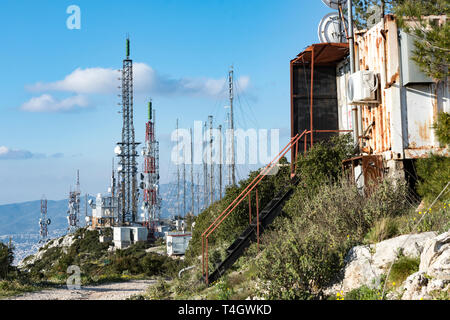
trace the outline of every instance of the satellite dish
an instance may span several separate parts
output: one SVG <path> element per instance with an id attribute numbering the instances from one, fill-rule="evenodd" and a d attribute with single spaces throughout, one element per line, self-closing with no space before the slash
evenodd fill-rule
<path id="1" fill-rule="evenodd" d="M 339 10 L 339 5 L 341 5 L 342 9 L 345 9 L 347 6 L 347 1 L 345 0 L 322 0 L 323 3 L 329 7 L 333 9 Z"/>
<path id="2" fill-rule="evenodd" d="M 51 219 L 48 219 L 47 221 L 47 225 L 50 225 L 51 223 Z"/>
<path id="3" fill-rule="evenodd" d="M 114 150 L 114 151 L 116 155 L 120 155 L 122 152 L 122 150 L 120 146 L 116 146 Z"/>
<path id="4" fill-rule="evenodd" d="M 341 18 L 338 13 L 329 13 L 323 18 L 319 24 L 318 31 L 318 36 L 321 43 L 346 43 L 347 41 L 345 31 L 347 27 L 347 22 L 345 19 L 345 25 L 343 25 Z"/>

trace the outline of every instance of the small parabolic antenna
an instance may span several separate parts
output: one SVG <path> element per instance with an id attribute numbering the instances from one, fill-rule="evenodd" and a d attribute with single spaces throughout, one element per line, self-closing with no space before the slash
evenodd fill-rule
<path id="1" fill-rule="evenodd" d="M 323 18 L 319 24 L 318 31 L 318 35 L 320 43 L 347 43 L 346 35 L 345 31 L 348 25 L 346 19 L 344 25 L 340 16 L 338 13 L 329 13 Z"/>
<path id="2" fill-rule="evenodd" d="M 114 150 L 115 154 L 117 155 L 121 155 L 122 151 L 121 147 L 120 146 L 116 146 Z"/>
<path id="3" fill-rule="evenodd" d="M 345 0 L 322 0 L 323 3 L 329 7 L 333 9 L 339 10 L 339 4 L 343 10 L 344 9 L 347 7 L 347 1 Z"/>

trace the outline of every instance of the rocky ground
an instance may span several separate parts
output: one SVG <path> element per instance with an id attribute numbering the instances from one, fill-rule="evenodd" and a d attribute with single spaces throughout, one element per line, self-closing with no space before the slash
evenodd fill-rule
<path id="1" fill-rule="evenodd" d="M 82 286 L 80 290 L 69 290 L 65 287 L 57 289 L 52 289 L 29 293 L 7 299 L 8 300 L 124 300 L 138 294 L 143 294 L 149 286 L 154 284 L 156 280 L 135 280 L 135 281 L 98 285 L 100 286 Z"/>
<path id="2" fill-rule="evenodd" d="M 372 245 L 352 247 L 346 258 L 346 264 L 339 277 L 325 292 L 328 295 L 334 295 L 338 292 L 347 293 L 364 285 L 373 288 L 380 287 L 381 276 L 387 273 L 393 262 L 397 259 L 399 252 L 406 256 L 413 258 L 420 258 L 420 266 L 419 271 L 409 276 L 395 291 L 390 293 L 386 298 L 391 299 L 412 300 L 433 299 L 439 297 L 445 299 L 450 292 L 450 231 L 439 235 L 434 232 L 429 232 L 418 234 L 404 235 Z"/>

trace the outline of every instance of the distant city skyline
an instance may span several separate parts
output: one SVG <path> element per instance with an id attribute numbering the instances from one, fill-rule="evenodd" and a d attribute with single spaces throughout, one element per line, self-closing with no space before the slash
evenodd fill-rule
<path id="1" fill-rule="evenodd" d="M 280 148 L 287 144 L 290 134 L 290 90 L 289 61 L 310 44 L 318 42 L 317 27 L 323 15 L 333 11 L 320 1 L 276 0 L 225 1 L 221 0 L 197 1 L 165 0 L 114 2 L 102 0 L 58 1 L 3 0 L 0 6 L 0 32 L 5 48 L 0 53 L 4 65 L 0 109 L 0 204 L 38 200 L 43 195 L 52 200 L 64 199 L 75 184 L 76 173 L 79 168 L 82 193 L 94 194 L 107 192 L 110 181 L 113 151 L 121 136 L 120 93 L 119 70 L 125 57 L 125 39 L 128 34 L 131 40 L 131 58 L 134 62 L 134 124 L 137 142 L 144 142 L 147 103 L 151 97 L 156 114 L 156 135 L 160 145 L 161 183 L 173 182 L 175 169 L 170 157 L 174 143 L 170 139 L 178 117 L 181 128 L 194 128 L 194 121 L 207 121 L 208 115 L 214 116 L 214 127 L 227 126 L 228 96 L 226 80 L 230 66 L 234 66 L 236 87 L 235 108 L 235 127 L 243 129 L 280 129 Z M 80 28 L 68 28 L 69 8 L 74 5 L 80 9 Z M 252 167 L 240 166 L 237 179 L 243 179 Z"/>

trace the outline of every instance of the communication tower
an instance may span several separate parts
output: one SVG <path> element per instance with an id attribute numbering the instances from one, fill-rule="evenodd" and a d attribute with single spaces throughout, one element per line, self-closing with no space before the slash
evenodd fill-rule
<path id="1" fill-rule="evenodd" d="M 152 234 L 156 231 L 157 223 L 160 217 L 161 199 L 159 192 L 159 181 L 160 177 L 159 172 L 159 143 L 156 139 L 155 134 L 155 113 L 152 107 L 152 100 L 148 104 L 148 121 L 146 125 L 145 145 L 142 151 L 142 154 L 144 158 L 144 164 L 143 173 L 141 176 L 142 181 L 141 183 L 141 187 L 144 191 L 143 197 L 142 214 L 143 221 Z"/>
<path id="2" fill-rule="evenodd" d="M 48 241 L 48 227 L 51 223 L 51 220 L 47 218 L 47 200 L 44 195 L 41 200 L 41 210 L 39 223 L 40 227 L 40 241 L 38 242 L 42 242 L 44 243 Z"/>
<path id="3" fill-rule="evenodd" d="M 79 169 L 77 172 L 77 182 L 75 191 L 70 191 L 69 194 L 69 199 L 67 215 L 68 225 L 68 229 L 69 233 L 76 231 L 79 227 L 80 207 L 80 198 L 81 194 L 80 190 L 79 173 Z"/>
<path id="4" fill-rule="evenodd" d="M 116 153 L 120 160 L 118 169 L 119 175 L 119 181 L 120 187 L 118 188 L 119 202 L 120 224 L 132 223 L 136 222 L 137 212 L 137 207 L 139 196 L 139 191 L 137 181 L 137 173 L 138 171 L 136 159 L 138 155 L 135 148 L 140 144 L 135 142 L 135 133 L 133 121 L 133 62 L 130 58 L 130 41 L 127 37 L 126 44 L 126 57 L 123 61 L 122 77 L 121 78 L 122 84 L 121 88 L 123 125 L 122 130 L 122 141 L 117 144 Z"/>

